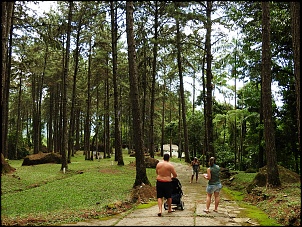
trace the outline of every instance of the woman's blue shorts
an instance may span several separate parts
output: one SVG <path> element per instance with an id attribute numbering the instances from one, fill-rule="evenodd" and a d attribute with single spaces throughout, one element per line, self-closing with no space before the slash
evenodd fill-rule
<path id="1" fill-rule="evenodd" d="M 206 191 L 208 194 L 213 194 L 215 192 L 219 192 L 221 190 L 222 186 L 222 184 L 220 183 L 216 185 L 208 185 L 207 184 Z"/>

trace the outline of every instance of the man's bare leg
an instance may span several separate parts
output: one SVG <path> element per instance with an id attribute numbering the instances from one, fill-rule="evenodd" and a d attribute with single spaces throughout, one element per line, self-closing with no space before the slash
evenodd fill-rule
<path id="1" fill-rule="evenodd" d="M 162 198 L 158 198 L 158 205 L 159 211 L 158 216 L 161 216 L 162 212 Z"/>
<path id="2" fill-rule="evenodd" d="M 167 200 L 168 206 L 168 213 L 170 213 L 174 211 L 173 209 L 172 211 L 172 198 L 168 198 Z"/>

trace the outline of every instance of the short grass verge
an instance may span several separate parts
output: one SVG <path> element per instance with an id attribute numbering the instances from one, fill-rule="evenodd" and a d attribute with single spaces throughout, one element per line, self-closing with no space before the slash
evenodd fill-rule
<path id="1" fill-rule="evenodd" d="M 282 226 L 277 221 L 267 217 L 269 216 L 262 210 L 254 205 L 252 205 L 243 201 L 245 194 L 239 191 L 233 190 L 227 187 L 223 187 L 223 190 L 227 197 L 237 202 L 240 207 L 241 207 L 246 209 L 242 209 L 240 214 L 239 217 L 247 217 L 257 221 L 260 225 L 261 226 Z"/>

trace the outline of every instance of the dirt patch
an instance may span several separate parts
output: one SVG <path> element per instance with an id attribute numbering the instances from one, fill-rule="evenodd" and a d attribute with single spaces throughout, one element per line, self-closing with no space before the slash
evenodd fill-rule
<path id="1" fill-rule="evenodd" d="M 141 186 L 137 186 L 132 190 L 131 195 L 131 201 L 135 203 L 146 203 L 150 201 L 151 200 L 155 200 L 156 198 L 156 188 L 155 186 L 145 185 L 145 184 Z"/>
<path id="2" fill-rule="evenodd" d="M 14 172 L 16 169 L 10 166 L 6 160 L 5 159 L 3 154 L 1 152 L 1 167 L 2 165 L 1 171 L 1 175 L 4 174 L 8 174 Z"/>
<path id="3" fill-rule="evenodd" d="M 150 157 L 145 157 L 145 164 L 146 168 L 156 168 L 156 166 L 159 161 L 160 160 Z M 136 161 L 133 161 L 128 164 L 131 166 L 136 166 Z"/>
<path id="4" fill-rule="evenodd" d="M 101 169 L 103 170 L 99 170 L 99 172 L 109 174 L 118 174 L 121 172 L 117 170 L 107 169 Z"/>
<path id="5" fill-rule="evenodd" d="M 60 154 L 56 153 L 45 153 L 39 152 L 38 154 L 34 154 L 26 156 L 23 161 L 22 166 L 36 165 L 40 164 L 51 163 L 61 164 L 62 163 L 62 159 Z"/>
<path id="6" fill-rule="evenodd" d="M 290 170 L 289 170 L 282 166 L 278 165 L 278 169 L 280 180 L 283 183 L 295 183 L 300 182 L 300 175 Z M 267 166 L 265 166 L 259 169 L 260 174 L 261 173 L 266 175 L 267 173 Z"/>

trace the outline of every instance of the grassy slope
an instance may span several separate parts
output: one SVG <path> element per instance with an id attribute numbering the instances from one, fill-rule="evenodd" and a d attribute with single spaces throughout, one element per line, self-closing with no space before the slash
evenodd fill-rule
<path id="1" fill-rule="evenodd" d="M 256 187 L 256 193 L 247 193 L 246 189 L 253 180 L 257 173 L 250 173 L 238 172 L 234 177 L 233 182 L 224 189 L 231 197 L 233 199 L 239 202 L 242 207 L 246 207 L 246 214 L 248 217 L 257 219 L 261 226 L 300 226 L 301 204 L 301 184 L 299 180 L 299 176 L 284 168 L 280 168 L 279 172 L 282 185 L 280 188 L 272 189 L 264 187 Z M 294 182 L 289 183 L 288 180 L 289 179 Z M 288 174 L 292 176 L 290 178 Z"/>

